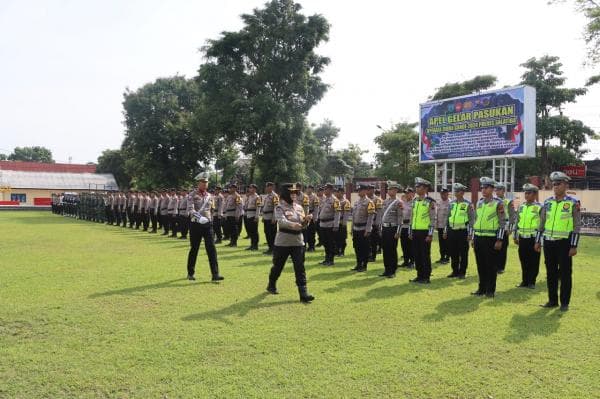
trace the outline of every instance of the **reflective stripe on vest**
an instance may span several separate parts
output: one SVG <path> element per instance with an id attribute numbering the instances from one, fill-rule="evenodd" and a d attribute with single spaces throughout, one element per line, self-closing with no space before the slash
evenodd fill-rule
<path id="1" fill-rule="evenodd" d="M 541 207 L 539 204 L 533 203 L 529 204 L 525 203 L 520 206 L 519 210 L 519 214 L 518 233 L 521 235 L 529 235 L 536 234 L 537 230 L 539 227 L 539 221 Z"/>
<path id="2" fill-rule="evenodd" d="M 411 226 L 412 230 L 429 230 L 431 223 L 429 212 L 430 206 L 430 202 L 425 199 L 421 200 L 416 198 L 412 210 L 412 217 Z"/>
<path id="3" fill-rule="evenodd" d="M 546 201 L 546 220 L 544 228 L 544 236 L 553 239 L 567 239 L 573 230 L 573 209 L 576 204 L 574 200 L 570 199 L 565 199 L 561 201 L 552 200 Z"/>
<path id="4" fill-rule="evenodd" d="M 465 229 L 468 222 L 469 217 L 468 213 L 469 203 L 462 201 L 464 202 L 455 202 L 451 204 L 450 214 L 448 222 L 450 228 L 454 230 L 459 229 Z"/>
<path id="5" fill-rule="evenodd" d="M 498 201 L 493 200 L 487 203 L 483 201 L 479 202 L 476 210 L 477 218 L 475 223 L 474 230 L 476 236 L 482 236 L 491 237 L 496 236 L 499 226 L 499 222 L 497 212 Z"/>

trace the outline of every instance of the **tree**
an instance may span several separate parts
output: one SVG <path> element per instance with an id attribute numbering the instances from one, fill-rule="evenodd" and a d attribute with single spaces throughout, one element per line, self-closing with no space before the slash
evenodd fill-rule
<path id="1" fill-rule="evenodd" d="M 338 136 L 340 129 L 334 125 L 331 120 L 326 119 L 319 126 L 314 129 L 314 135 L 318 142 L 320 147 L 324 150 L 326 154 L 330 154 L 332 150 L 332 143 Z"/>
<path id="2" fill-rule="evenodd" d="M 0 154 L 0 161 L 4 161 L 8 159 L 7 155 L 3 154 Z"/>
<path id="3" fill-rule="evenodd" d="M 562 106 L 567 103 L 575 102 L 577 97 L 583 95 L 588 91 L 584 88 L 568 88 L 562 87 L 566 79 L 561 69 L 562 65 L 558 57 L 546 55 L 538 59 L 534 57 L 521 64 L 526 70 L 522 76 L 522 83 L 536 88 L 537 138 L 541 160 L 540 170 L 542 175 L 546 176 L 551 172 L 552 166 L 549 156 L 549 148 L 555 140 L 559 142 L 560 146 L 581 155 L 581 147 L 586 141 L 588 137 L 595 137 L 593 130 L 579 121 L 571 120 L 563 114 Z"/>
<path id="4" fill-rule="evenodd" d="M 207 62 L 200 67 L 197 79 L 203 94 L 204 111 L 198 115 L 198 124 L 231 142 L 239 142 L 242 152 L 252 159 L 253 164 L 261 170 L 263 178 L 276 181 L 293 181 L 305 175 L 301 145 L 305 128 L 305 115 L 323 96 L 328 86 L 318 76 L 329 62 L 328 58 L 316 54 L 314 50 L 321 43 L 328 40 L 329 24 L 322 15 L 314 15 L 307 17 L 300 13 L 301 6 L 291 0 L 272 0 L 262 8 L 241 16 L 244 26 L 240 31 L 223 33 L 219 39 L 210 41 L 203 49 Z"/>
<path id="5" fill-rule="evenodd" d="M 207 163 L 214 157 L 215 137 L 208 132 L 199 133 L 194 131 L 193 116 L 195 111 L 200 111 L 198 88 L 194 81 L 181 76 L 161 78 L 134 91 L 126 90 L 123 103 L 126 131 L 122 147 L 122 155 L 126 160 L 126 171 L 132 176 L 135 187 L 140 188 L 175 187 L 191 184 L 195 175 L 200 171 L 202 162 Z"/>
<path id="6" fill-rule="evenodd" d="M 418 167 L 418 146 L 419 140 L 417 128 L 418 123 L 409 123 L 403 122 L 395 125 L 392 129 L 385 131 L 375 138 L 375 142 L 378 146 L 380 150 L 375 156 L 379 167 L 375 173 L 382 178 L 396 180 L 405 183 L 412 181 L 416 175 Z"/>
<path id="7" fill-rule="evenodd" d="M 221 151 L 220 152 L 216 159 L 215 166 L 216 170 L 222 170 L 222 173 L 220 183 L 224 183 L 229 182 L 235 177 L 238 171 L 238 164 L 235 163 L 239 158 L 239 150 L 233 146 L 228 146 Z"/>
<path id="8" fill-rule="evenodd" d="M 437 89 L 436 93 L 430 97 L 430 100 L 438 100 L 476 93 L 488 89 L 496 84 L 497 78 L 492 75 L 478 75 L 472 79 L 461 82 L 447 83 L 443 86 Z"/>
<path id="9" fill-rule="evenodd" d="M 52 152 L 48 149 L 44 147 L 38 146 L 34 146 L 32 147 L 15 147 L 12 153 L 8 156 L 8 160 L 17 161 L 39 162 L 48 163 L 53 163 L 55 162 L 52 157 Z"/>
<path id="10" fill-rule="evenodd" d="M 98 157 L 96 169 L 97 173 L 112 173 L 118 185 L 121 190 L 129 189 L 131 182 L 131 176 L 127 173 L 125 164 L 126 163 L 121 150 L 112 150 L 108 149 L 103 151 L 101 155 Z"/>

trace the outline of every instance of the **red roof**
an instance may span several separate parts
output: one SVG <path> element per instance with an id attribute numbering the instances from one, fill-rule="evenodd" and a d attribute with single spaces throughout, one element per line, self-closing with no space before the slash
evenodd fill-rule
<path id="1" fill-rule="evenodd" d="M 0 170 L 24 171 L 27 172 L 43 172 L 66 173 L 96 173 L 96 165 L 75 164 L 53 163 L 23 162 L 24 161 L 0 161 Z"/>

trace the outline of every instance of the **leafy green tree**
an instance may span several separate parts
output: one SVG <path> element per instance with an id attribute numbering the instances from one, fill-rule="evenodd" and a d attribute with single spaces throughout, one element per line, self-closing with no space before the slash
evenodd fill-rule
<path id="1" fill-rule="evenodd" d="M 438 100 L 475 93 L 491 88 L 496 84 L 497 78 L 492 75 L 477 75 L 473 79 L 460 82 L 448 83 L 437 89 L 435 94 L 429 98 L 432 100 Z"/>
<path id="2" fill-rule="evenodd" d="M 124 109 L 126 132 L 122 147 L 122 155 L 126 160 L 126 170 L 132 177 L 134 185 L 138 188 L 149 188 L 183 186 L 192 183 L 194 177 L 201 169 L 201 164 L 208 162 L 214 157 L 215 137 L 211 133 L 200 134 L 194 131 L 194 124 L 192 119 L 194 112 L 200 109 L 198 88 L 194 81 L 181 76 L 161 78 L 134 91 L 127 90 L 124 94 Z"/>
<path id="3" fill-rule="evenodd" d="M 7 155 L 3 154 L 0 153 L 0 161 L 4 161 L 8 159 Z"/>
<path id="4" fill-rule="evenodd" d="M 51 150 L 44 147 L 38 146 L 31 147 L 15 147 L 12 153 L 8 156 L 8 160 L 15 161 L 42 162 L 40 163 L 54 163 Z"/>
<path id="5" fill-rule="evenodd" d="M 239 150 L 233 146 L 228 146 L 218 153 L 215 164 L 216 169 L 222 171 L 220 183 L 226 183 L 231 181 L 236 175 L 240 166 L 236 162 L 239 158 Z"/>
<path id="6" fill-rule="evenodd" d="M 112 173 L 118 185 L 121 190 L 129 189 L 131 182 L 131 176 L 127 173 L 125 165 L 126 163 L 121 150 L 112 150 L 108 149 L 103 151 L 101 155 L 98 157 L 96 169 L 97 173 Z"/>
<path id="7" fill-rule="evenodd" d="M 319 126 L 314 129 L 314 135 L 318 142 L 320 147 L 324 150 L 326 154 L 330 154 L 332 151 L 332 144 L 334 140 L 338 137 L 340 130 L 331 120 L 326 119 Z"/>
<path id="8" fill-rule="evenodd" d="M 265 179 L 277 181 L 292 181 L 303 177 L 305 172 L 302 156 L 302 142 L 305 129 L 305 115 L 323 96 L 327 88 L 319 75 L 329 62 L 328 58 L 318 55 L 315 50 L 321 43 L 328 40 L 329 24 L 322 15 L 305 16 L 300 12 L 301 6 L 291 0 L 272 0 L 262 8 L 241 16 L 244 26 L 238 32 L 224 32 L 219 39 L 210 41 L 203 49 L 207 62 L 200 67 L 197 79 L 203 94 L 203 112 L 198 114 L 198 124 L 231 142 L 239 143 L 242 152 L 250 157 Z"/>
<path id="9" fill-rule="evenodd" d="M 407 183 L 413 180 L 418 170 L 418 144 L 419 140 L 417 128 L 418 123 L 409 123 L 403 122 L 395 125 L 389 130 L 383 132 L 375 138 L 375 142 L 378 146 L 380 151 L 375 156 L 378 166 L 376 174 L 380 177 L 405 183 Z"/>

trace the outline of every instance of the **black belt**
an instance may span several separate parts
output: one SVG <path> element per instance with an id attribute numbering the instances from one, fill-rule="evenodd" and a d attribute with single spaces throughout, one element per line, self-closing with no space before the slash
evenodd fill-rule
<path id="1" fill-rule="evenodd" d="M 366 226 L 367 223 L 354 223 L 353 226 L 358 227 L 362 227 Z"/>
<path id="2" fill-rule="evenodd" d="M 246 209 L 246 211 L 256 211 L 256 208 L 251 208 L 253 209 Z"/>
<path id="3" fill-rule="evenodd" d="M 405 219 L 404 218 L 403 223 L 405 223 L 405 224 L 410 222 L 410 219 Z"/>
<path id="4" fill-rule="evenodd" d="M 398 227 L 398 225 L 396 224 L 388 223 L 384 223 L 383 222 L 382 227 Z"/>
<path id="5" fill-rule="evenodd" d="M 161 212 L 163 210 L 167 210 L 167 208 L 160 208 Z"/>
<path id="6" fill-rule="evenodd" d="M 232 208 L 234 209 L 227 209 L 226 212 L 231 212 L 236 211 L 236 208 Z"/>
<path id="7" fill-rule="evenodd" d="M 263 211 L 263 214 L 271 214 L 274 212 L 272 211 Z"/>
<path id="8" fill-rule="evenodd" d="M 295 235 L 301 235 L 302 233 L 302 231 L 298 231 L 284 228 L 280 228 L 279 231 L 285 233 Z"/>
<path id="9" fill-rule="evenodd" d="M 330 218 L 326 219 L 320 219 L 320 222 L 329 222 L 334 220 L 334 218 Z"/>

